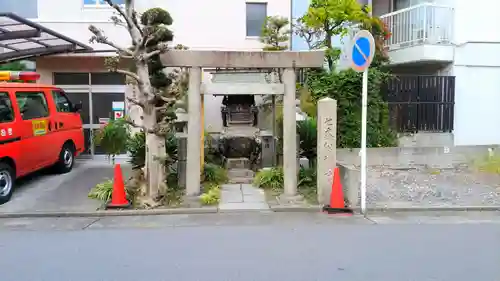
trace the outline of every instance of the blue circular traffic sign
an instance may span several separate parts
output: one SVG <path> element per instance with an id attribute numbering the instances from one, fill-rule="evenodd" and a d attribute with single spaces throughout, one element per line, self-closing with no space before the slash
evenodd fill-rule
<path id="1" fill-rule="evenodd" d="M 355 36 L 352 41 L 352 44 L 349 50 L 349 56 L 351 68 L 356 71 L 361 72 L 368 68 L 372 61 L 375 53 L 375 44 L 374 39 L 370 32 L 364 30 L 360 30 Z"/>

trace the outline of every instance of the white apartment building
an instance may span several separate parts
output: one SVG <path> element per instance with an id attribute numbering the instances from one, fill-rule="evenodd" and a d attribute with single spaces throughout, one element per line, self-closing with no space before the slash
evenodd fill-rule
<path id="1" fill-rule="evenodd" d="M 373 0 L 373 12 L 387 23 L 393 35 L 387 43 L 392 68 L 397 74 L 447 75 L 455 76 L 455 95 L 453 139 L 455 145 L 488 145 L 500 143 L 500 132 L 497 128 L 500 123 L 500 112 L 498 108 L 500 101 L 500 56 L 496 55 L 500 52 L 500 34 L 497 30 L 500 25 L 500 18 L 495 8 L 499 1 L 491 0 L 433 0 Z"/>
<path id="2" fill-rule="evenodd" d="M 500 144 L 500 131 L 495 128 L 500 122 L 500 112 L 497 108 L 500 103 L 500 56 L 496 55 L 500 50 L 500 34 L 497 30 L 500 25 L 500 20 L 494 7 L 500 2 L 495 0 L 358 0 L 362 4 L 371 4 L 373 13 L 384 21 L 392 34 L 387 43 L 388 53 L 391 61 L 390 67 L 396 75 L 443 75 L 454 76 L 454 82 L 444 86 L 454 88 L 454 112 L 452 112 L 453 132 L 444 137 L 444 141 L 438 141 L 433 143 L 446 143 L 452 145 L 487 145 Z M 348 60 L 346 51 L 349 46 L 349 38 L 337 38 L 334 44 L 344 50 L 339 66 L 340 69 L 347 67 Z M 294 0 L 292 7 L 294 19 L 306 13 L 310 0 Z M 308 46 L 296 35 L 292 41 L 294 50 L 305 50 Z M 433 134 L 439 138 L 446 134 Z M 443 85 L 435 84 L 429 86 L 440 87 Z M 400 93 L 409 90 L 400 88 Z"/>
<path id="3" fill-rule="evenodd" d="M 73 101 L 82 101 L 84 109 L 83 117 L 87 138 L 91 129 L 99 128 L 99 122 L 112 116 L 112 103 L 118 101 L 124 102 L 124 78 L 117 74 L 106 72 L 104 65 L 104 57 L 111 55 L 109 46 L 88 43 L 92 35 L 88 28 L 91 24 L 103 30 L 110 40 L 121 46 L 130 46 L 130 37 L 123 27 L 115 26 L 109 19 L 116 13 L 102 0 L 0 0 L 0 12 L 13 12 L 28 19 L 93 48 L 95 52 L 89 53 L 55 55 L 36 58 L 36 71 L 41 74 L 41 82 L 58 85 L 63 88 Z M 184 0 L 137 0 L 135 9 L 139 12 L 155 7 L 161 7 L 170 12 L 174 22 L 172 28 L 175 37 L 173 44 L 182 44 L 196 50 L 237 50 L 242 51 L 261 50 L 262 46 L 258 39 L 265 17 L 277 15 L 291 17 L 291 0 L 254 0 L 250 1 L 240 0 Z M 205 96 L 205 125 L 209 131 L 218 131 L 222 130 L 221 109 L 222 97 Z M 204 80 L 209 79 L 210 74 L 205 74 Z M 114 0 L 115 3 L 123 3 L 123 0 Z"/>

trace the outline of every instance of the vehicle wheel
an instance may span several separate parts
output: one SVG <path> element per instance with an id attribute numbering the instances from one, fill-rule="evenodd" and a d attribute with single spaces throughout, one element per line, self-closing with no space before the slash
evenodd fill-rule
<path id="1" fill-rule="evenodd" d="M 69 144 L 65 144 L 62 149 L 60 153 L 58 161 L 55 165 L 54 167 L 57 173 L 67 173 L 71 171 L 73 167 L 74 163 L 74 156 L 75 154 L 73 146 Z"/>
<path id="2" fill-rule="evenodd" d="M 14 171 L 11 166 L 5 163 L 0 163 L 0 205 L 5 203 L 9 201 L 14 191 L 15 175 Z"/>

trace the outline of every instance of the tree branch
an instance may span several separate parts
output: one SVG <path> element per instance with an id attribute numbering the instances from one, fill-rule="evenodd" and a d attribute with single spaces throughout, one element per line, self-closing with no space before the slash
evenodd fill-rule
<path id="1" fill-rule="evenodd" d="M 162 50 L 157 49 L 157 50 L 152 51 L 144 55 L 143 59 L 145 60 L 149 60 L 152 57 L 156 55 L 158 55 L 162 53 L 164 51 Z"/>
<path id="2" fill-rule="evenodd" d="M 175 103 L 177 100 L 174 98 L 168 98 L 163 96 L 159 93 L 155 93 L 148 101 L 150 104 L 154 104 L 159 101 L 162 101 L 168 103 Z"/>
<path id="3" fill-rule="evenodd" d="M 137 100 L 130 97 L 127 97 L 127 101 L 142 108 L 143 110 L 145 107 L 145 105 L 141 102 Z"/>
<path id="4" fill-rule="evenodd" d="M 141 84 L 142 82 L 139 76 L 136 74 L 130 71 L 119 69 L 114 70 L 114 72 L 115 72 L 126 75 L 127 76 L 134 79 L 138 84 Z"/>
<path id="5" fill-rule="evenodd" d="M 138 45 L 142 36 L 141 28 L 135 17 L 135 13 L 133 10 L 133 0 L 126 0 L 125 5 L 125 9 L 120 5 L 113 3 L 113 0 L 105 0 L 105 2 L 116 10 L 123 18 L 127 24 L 127 28 L 131 36 L 134 45 Z"/>
<path id="6" fill-rule="evenodd" d="M 158 55 L 162 53 L 167 51 L 168 49 L 168 44 L 164 43 L 159 43 L 155 50 L 151 51 L 152 52 L 146 53 L 143 57 L 143 59 L 147 61 L 148 60 L 152 57 L 156 55 Z"/>
<path id="7" fill-rule="evenodd" d="M 110 18 L 111 20 L 115 25 L 127 28 L 127 24 L 118 16 L 114 15 Z"/>
<path id="8" fill-rule="evenodd" d="M 88 29 L 94 34 L 89 41 L 92 43 L 98 43 L 107 45 L 117 50 L 118 53 L 121 57 L 126 56 L 133 56 L 133 52 L 110 41 L 105 35 L 102 30 L 99 29 L 93 25 L 90 25 Z"/>
<path id="9" fill-rule="evenodd" d="M 132 120 L 129 118 L 125 118 L 124 121 L 128 124 L 135 128 L 139 128 L 143 130 L 144 130 L 144 132 L 152 134 L 156 134 L 156 131 L 152 129 L 148 128 L 144 126 L 141 126 L 137 124 Z"/>

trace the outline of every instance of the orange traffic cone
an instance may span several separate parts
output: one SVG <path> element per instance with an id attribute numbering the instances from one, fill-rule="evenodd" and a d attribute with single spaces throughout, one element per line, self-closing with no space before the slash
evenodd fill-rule
<path id="1" fill-rule="evenodd" d="M 323 211 L 332 214 L 336 214 L 340 213 L 345 214 L 352 214 L 352 210 L 346 208 L 344 199 L 343 190 L 341 182 L 339 169 L 337 166 L 334 170 L 333 180 L 331 192 L 330 197 L 330 204 L 323 207 Z"/>
<path id="2" fill-rule="evenodd" d="M 130 207 L 130 203 L 127 199 L 126 197 L 126 193 L 121 169 L 120 164 L 115 164 L 114 175 L 113 188 L 111 200 L 112 201 L 107 204 L 107 208 L 110 209 L 126 208 Z"/>

